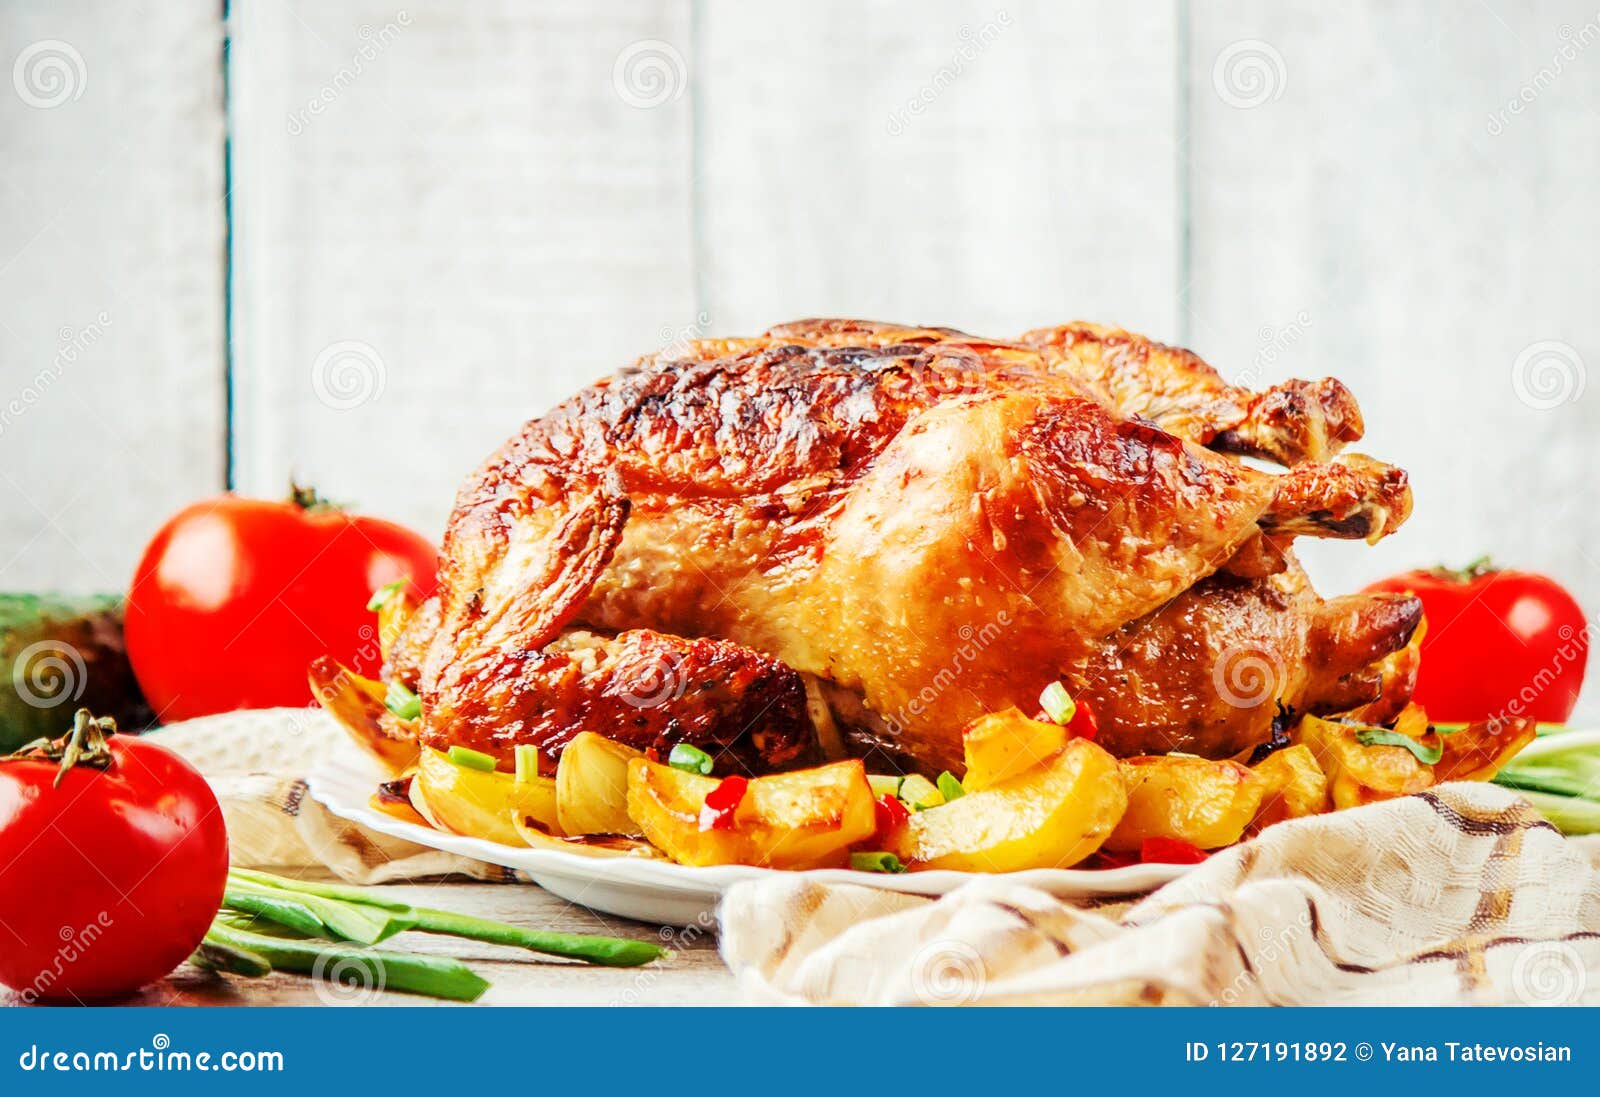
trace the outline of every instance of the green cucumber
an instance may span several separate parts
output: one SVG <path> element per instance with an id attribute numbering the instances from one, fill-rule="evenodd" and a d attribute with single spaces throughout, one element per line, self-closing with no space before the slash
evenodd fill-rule
<path id="1" fill-rule="evenodd" d="M 152 717 L 136 682 L 124 648 L 120 595 L 73 596 L 44 593 L 0 593 L 0 752 L 9 752 L 40 737 L 58 737 L 70 729 L 74 709 L 87 706 L 96 716 L 113 716 L 121 730 L 136 731 L 148 726 Z"/>

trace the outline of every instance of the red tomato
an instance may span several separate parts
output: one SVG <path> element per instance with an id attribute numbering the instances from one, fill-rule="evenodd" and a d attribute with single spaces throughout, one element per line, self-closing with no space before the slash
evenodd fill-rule
<path id="1" fill-rule="evenodd" d="M 59 758 L 0 758 L 0 924 L 8 928 L 0 955 L 0 981 L 29 1000 L 86 1001 L 127 993 L 164 976 L 192 953 L 208 929 L 222 899 L 228 867 L 227 835 L 216 797 L 199 773 L 181 758 L 150 741 L 116 734 L 105 739 L 88 727 L 89 758 L 105 768 L 84 762 L 60 772 Z"/>
<path id="2" fill-rule="evenodd" d="M 305 672 L 313 658 L 329 654 L 362 675 L 376 678 L 381 661 L 373 615 L 365 608 L 373 590 L 407 579 L 412 597 L 425 598 L 435 586 L 436 550 L 426 539 L 394 523 L 332 509 L 297 489 L 295 500 L 277 502 L 226 495 L 192 505 L 175 515 L 149 543 L 137 568 L 127 603 L 125 629 L 128 654 L 141 687 L 160 720 L 172 721 L 237 709 L 305 705 L 312 699 Z"/>
<path id="3" fill-rule="evenodd" d="M 1586 617 L 1574 598 L 1551 578 L 1532 573 L 1490 568 L 1482 560 L 1460 571 L 1437 569 L 1411 571 L 1373 584 L 1367 590 L 1413 593 L 1422 600 L 1426 621 L 1414 698 L 1434 720 L 1463 723 L 1502 717 L 1527 717 L 1546 722 L 1564 722 L 1575 706 L 1585 673 L 1589 639 Z"/>

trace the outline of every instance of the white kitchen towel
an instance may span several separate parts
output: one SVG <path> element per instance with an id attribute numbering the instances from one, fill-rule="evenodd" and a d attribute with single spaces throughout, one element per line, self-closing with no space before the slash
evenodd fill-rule
<path id="1" fill-rule="evenodd" d="M 229 713 L 182 722 L 149 733 L 153 740 L 179 753 L 199 769 L 217 794 L 228 828 L 232 863 L 238 867 L 283 871 L 301 877 L 322 872 L 351 883 L 368 884 L 459 874 L 487 880 L 516 880 L 515 872 L 374 832 L 336 816 L 309 795 L 305 777 L 341 740 L 345 733 L 319 708 L 283 708 Z"/>
<path id="2" fill-rule="evenodd" d="M 751 1001 L 794 1004 L 1600 1004 L 1600 838 L 1567 840 L 1513 793 L 1491 785 L 1453 783 L 1404 799 L 1273 826 L 1253 841 L 1221 853 L 1149 896 L 1070 903 L 999 877 L 981 878 L 937 901 L 857 886 L 819 885 L 803 874 L 782 874 L 732 889 L 719 910 L 723 954 Z M 193 720 L 153 734 L 201 769 L 218 793 L 236 865 L 330 875 L 366 884 L 457 874 L 497 881 L 517 878 L 507 870 L 382 835 L 335 816 L 309 796 L 304 778 L 344 734 L 319 710 L 278 709 Z"/>
<path id="3" fill-rule="evenodd" d="M 720 909 L 723 954 L 751 1000 L 785 1004 L 1008 1005 L 1131 1004 L 1223 1005 L 1600 1004 L 1600 843 L 1564 838 L 1515 793 L 1490 785 L 1457 783 L 1387 803 L 1279 824 L 1249 843 L 1229 849 L 1145 898 L 1099 905 L 1071 904 L 1000 877 L 978 880 L 936 901 L 851 886 L 821 886 L 797 875 L 738 885 Z"/>

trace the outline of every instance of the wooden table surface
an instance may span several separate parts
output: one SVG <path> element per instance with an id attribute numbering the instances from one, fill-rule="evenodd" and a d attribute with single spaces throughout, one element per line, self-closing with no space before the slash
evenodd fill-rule
<path id="1" fill-rule="evenodd" d="M 470 882 L 442 882 L 385 886 L 377 890 L 408 902 L 549 930 L 622 936 L 659 942 L 670 950 L 666 958 L 641 968 L 621 969 L 589 966 L 504 947 L 418 933 L 404 933 L 383 944 L 388 949 L 448 955 L 461 959 L 493 984 L 477 1005 L 736 1005 L 735 981 L 720 959 L 713 931 L 699 928 L 671 929 L 590 912 L 532 885 L 501 885 Z M 432 999 L 359 987 L 340 987 L 302 976 L 276 973 L 260 979 L 215 975 L 186 964 L 167 978 L 125 1001 L 130 1005 L 275 1006 L 439 1004 Z"/>

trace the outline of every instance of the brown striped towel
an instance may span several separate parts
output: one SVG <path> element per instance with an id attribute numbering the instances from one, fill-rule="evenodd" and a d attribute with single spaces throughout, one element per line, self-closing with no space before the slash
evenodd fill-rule
<path id="1" fill-rule="evenodd" d="M 1495 786 L 1461 783 L 1378 805 L 1280 824 L 1140 900 L 1077 906 L 999 877 L 976 881 L 936 901 L 852 886 L 822 886 L 797 875 L 738 885 L 720 910 L 723 955 L 753 1001 L 793 1004 L 1055 1005 L 1076 1004 L 1281 1005 L 1306 1004 L 1600 1004 L 1600 841 L 1565 839 L 1515 794 Z"/>
<path id="2" fill-rule="evenodd" d="M 353 883 L 370 884 L 458 874 L 486 880 L 514 880 L 514 872 L 381 834 L 337 817 L 308 795 L 305 776 L 344 735 L 321 709 L 280 708 L 229 713 L 186 721 L 150 733 L 155 740 L 183 755 L 203 773 L 215 791 L 227 823 L 232 863 L 237 867 L 285 871 L 300 877 L 323 874 Z"/>

